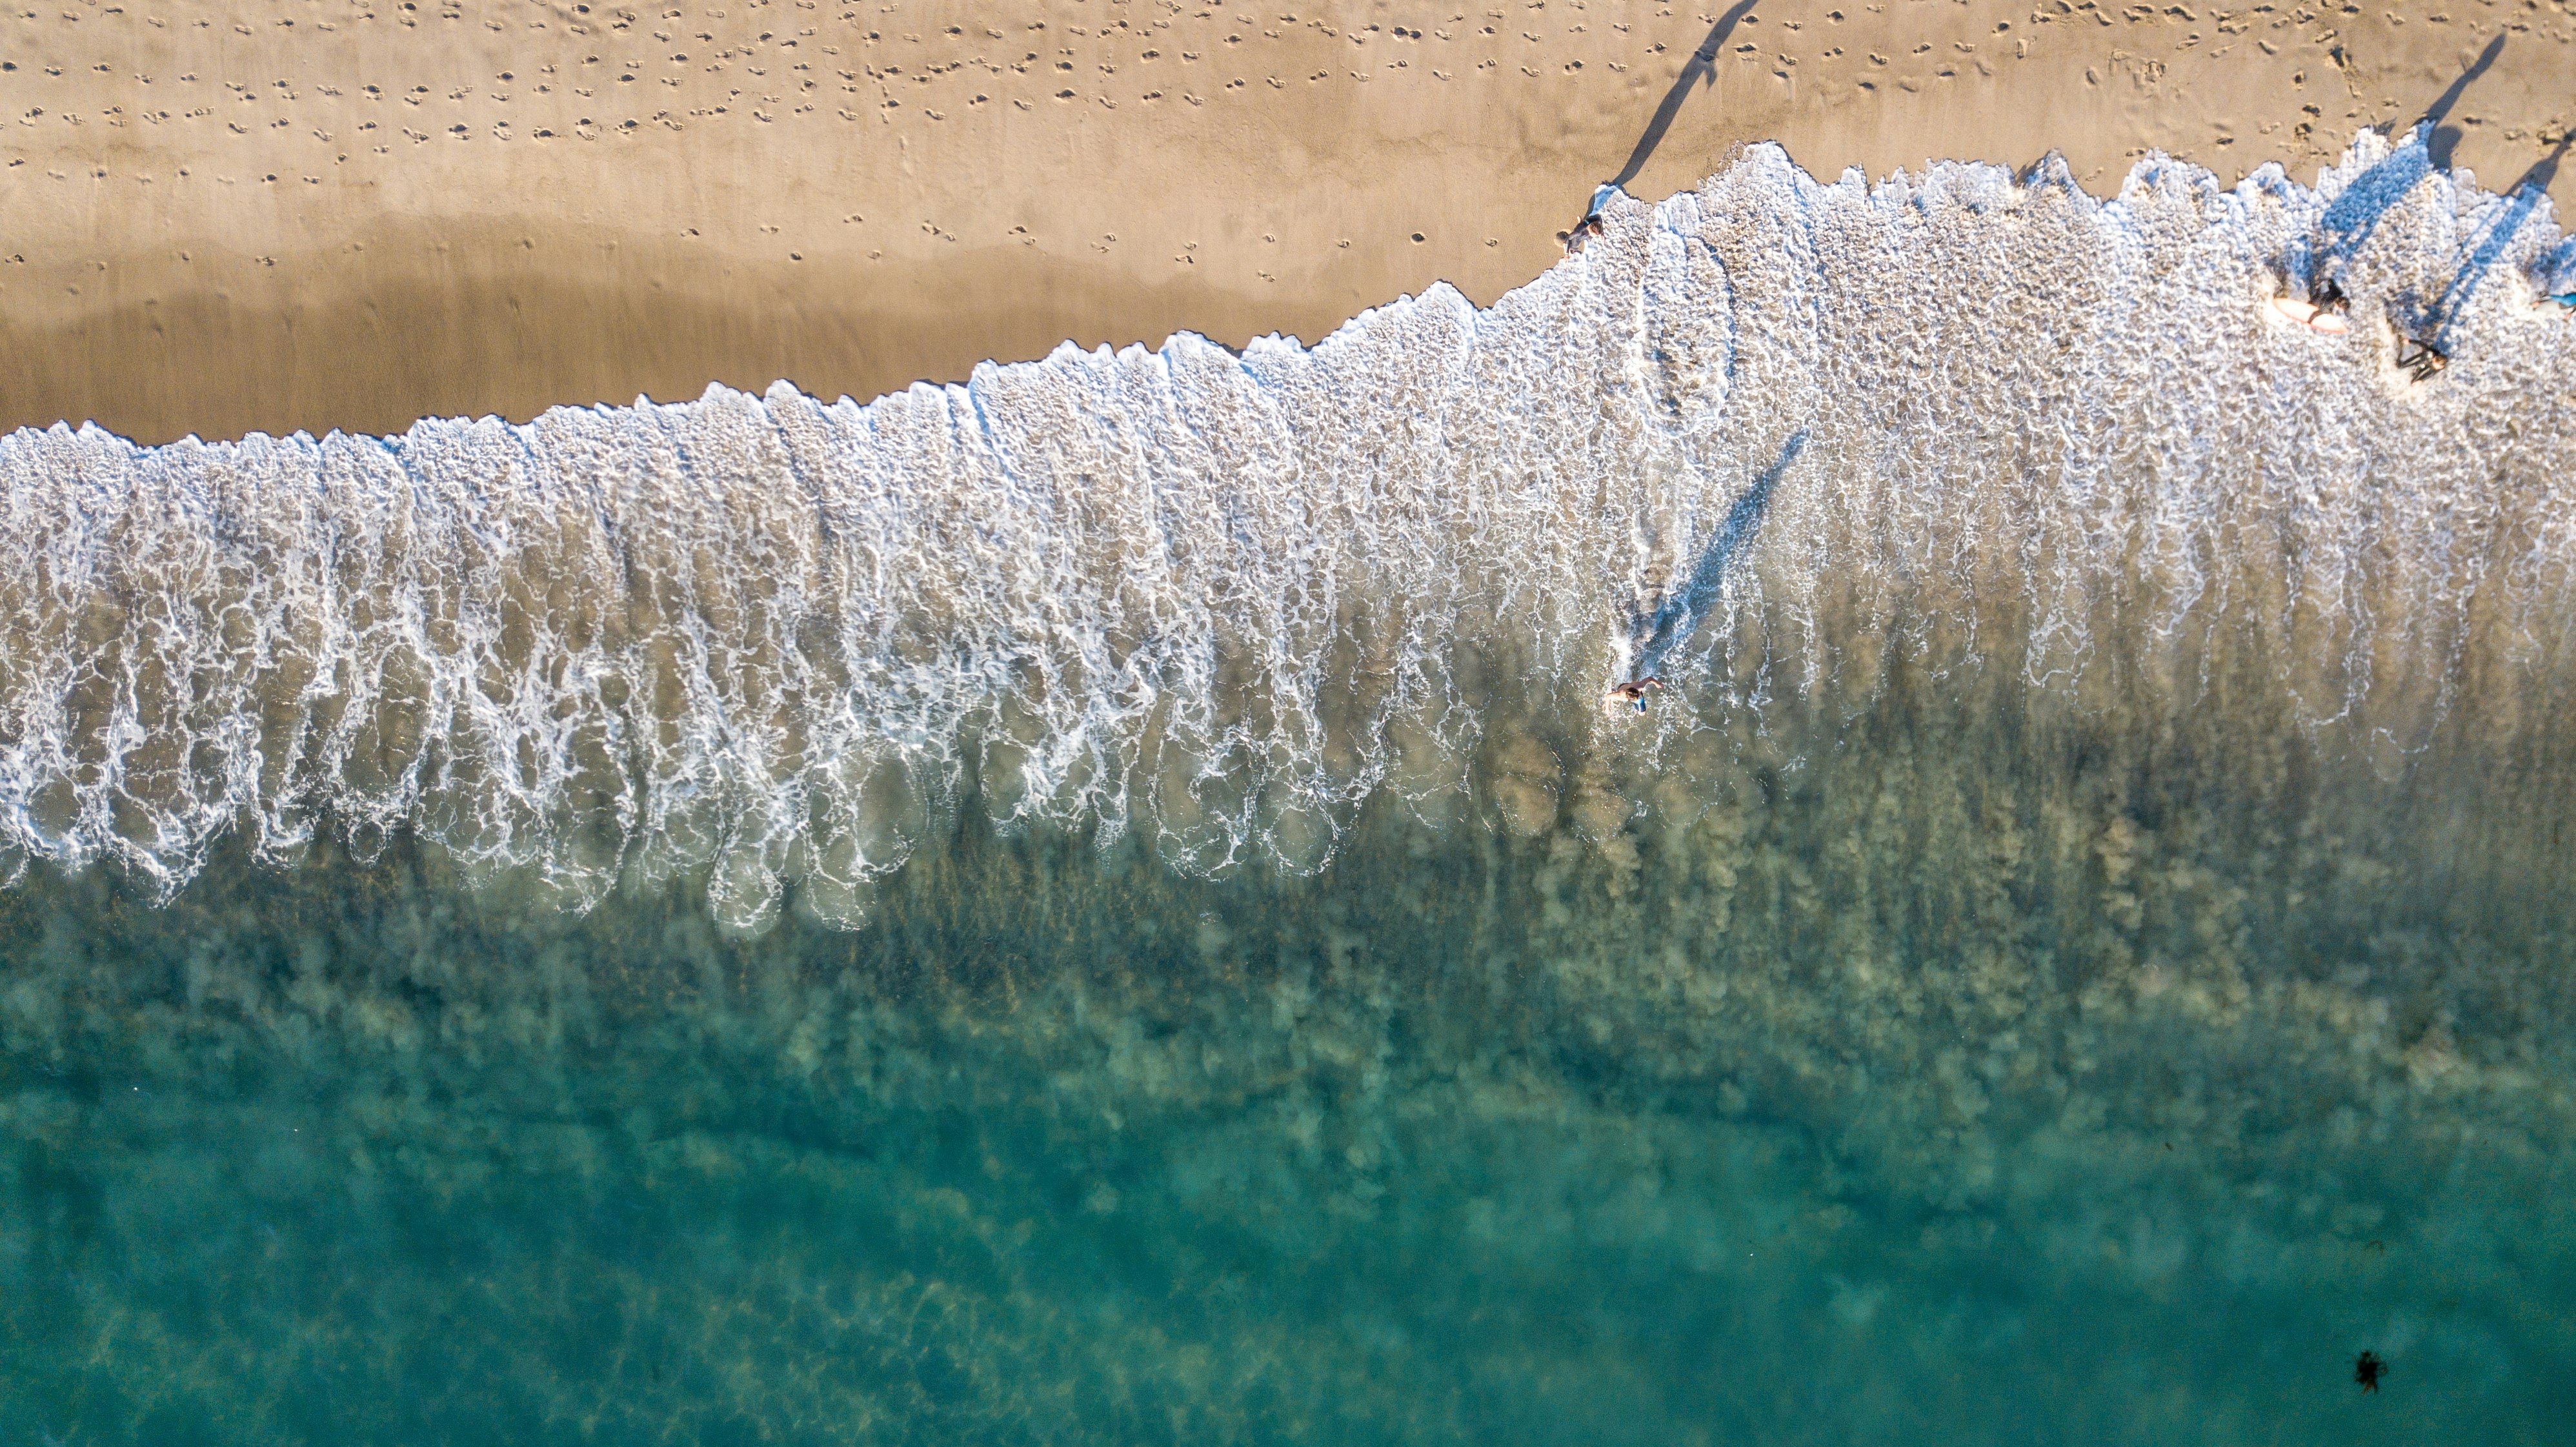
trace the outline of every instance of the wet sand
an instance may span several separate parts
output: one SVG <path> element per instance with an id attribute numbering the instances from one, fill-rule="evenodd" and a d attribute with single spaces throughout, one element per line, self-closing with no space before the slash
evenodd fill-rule
<path id="1" fill-rule="evenodd" d="M 1274 330 L 1314 340 L 1360 309 L 1444 279 L 1484 302 L 1549 265 L 1595 184 L 1615 176 L 1648 199 L 1694 183 L 1743 142 L 1774 138 L 1819 176 L 1965 157 L 2023 165 L 2056 148 L 2097 192 L 2153 147 L 2234 177 L 2274 160 L 2305 181 L 2360 127 L 2439 120 L 2438 147 L 2493 187 L 2528 178 L 2568 201 L 2567 133 L 2576 123 L 2576 8 L 2567 0 L 2373 7 L 1853 2 L 1647 8 L 1599 3 L 1157 5 L 1128 0 L 841 6 L 782 0 L 711 7 L 307 1 L 135 8 L 74 2 L 0 20 L 0 97 L 10 136 L 0 177 L 0 428 L 90 419 L 144 441 L 304 430 L 397 431 L 421 415 L 533 415 L 550 405 L 693 397 L 711 382 L 864 396 L 1054 347 L 1156 341 L 1184 327 L 1233 345 Z"/>

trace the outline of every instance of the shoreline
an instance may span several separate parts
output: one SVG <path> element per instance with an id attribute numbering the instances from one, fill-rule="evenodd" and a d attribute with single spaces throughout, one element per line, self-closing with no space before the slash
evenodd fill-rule
<path id="1" fill-rule="evenodd" d="M 90 420 L 142 443 L 300 431 L 397 432 L 421 416 L 532 416 L 551 406 L 694 398 L 712 381 L 757 393 L 781 378 L 825 399 L 963 378 L 975 363 L 1194 332 L 1232 347 L 1273 331 L 1315 341 L 1360 311 L 1446 280 L 1481 306 L 1547 267 L 1595 184 L 1617 174 L 1646 202 L 1694 184 L 1745 142 L 1773 139 L 1820 179 L 1857 165 L 1874 179 L 1949 157 L 2023 167 L 2053 148 L 2097 195 L 2151 148 L 2233 180 L 2271 160 L 2308 185 L 2360 127 L 2440 120 L 2438 149 L 2493 190 L 2527 176 L 2569 201 L 2576 167 L 2551 167 L 2576 119 L 2576 17 L 2567 1 L 2372 14 L 1909 3 L 1635 10 L 1560 0 L 1520 9 L 1348 4 L 1298 9 L 1018 0 L 1001 6 L 617 8 L 522 4 L 471 14 L 317 2 L 288 17 L 215 4 L 164 19 L 99 8 L 0 26 L 13 142 L 0 199 L 22 223 L 0 272 L 0 429 Z"/>

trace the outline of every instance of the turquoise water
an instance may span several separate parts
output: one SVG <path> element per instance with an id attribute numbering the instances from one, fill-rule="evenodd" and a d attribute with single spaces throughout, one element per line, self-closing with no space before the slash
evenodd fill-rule
<path id="1" fill-rule="evenodd" d="M 1824 187 L 1762 150 L 1482 314 L 1444 292 L 1376 312 L 1322 345 L 1058 356 L 860 407 L 773 394 L 346 437 L 150 450 L 67 430 L 0 441 L 0 838 L 19 875 L 0 900 L 0 1428 L 30 1441 L 2545 1442 L 2576 1417 L 2576 831 L 2572 328 L 2527 303 L 2569 255 L 2542 205 L 2487 195 L 2370 136 L 2318 190 L 2146 165 L 2116 202 L 1983 168 Z M 2259 320 L 2276 275 L 2334 268 L 2369 324 L 2335 340 Z M 2413 388 L 2390 369 L 2396 330 L 2442 330 L 2454 364 Z M 1603 687 L 1651 667 L 1672 682 L 1640 715 L 1600 708 Z"/>

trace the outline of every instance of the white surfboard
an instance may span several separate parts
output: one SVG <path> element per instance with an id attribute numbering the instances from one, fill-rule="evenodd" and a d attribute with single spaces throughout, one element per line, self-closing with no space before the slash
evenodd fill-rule
<path id="1" fill-rule="evenodd" d="M 2303 326 L 2323 334 L 2342 335 L 2350 331 L 2350 323 L 2343 313 L 2324 311 L 2312 303 L 2283 296 L 2274 296 L 2269 303 L 2269 311 L 2274 318 Z"/>

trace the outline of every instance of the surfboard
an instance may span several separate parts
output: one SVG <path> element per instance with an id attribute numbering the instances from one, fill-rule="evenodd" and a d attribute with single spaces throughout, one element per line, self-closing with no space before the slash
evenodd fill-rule
<path id="1" fill-rule="evenodd" d="M 2322 334 L 2343 335 L 2350 331 L 2350 322 L 2342 313 L 2325 311 L 2312 303 L 2283 296 L 2274 296 L 2268 304 L 2273 318 L 2304 326 Z"/>

